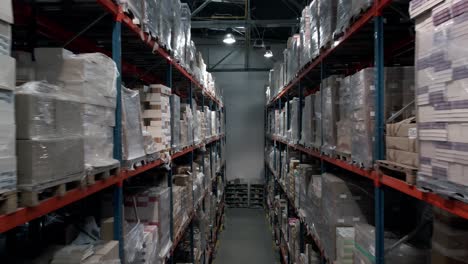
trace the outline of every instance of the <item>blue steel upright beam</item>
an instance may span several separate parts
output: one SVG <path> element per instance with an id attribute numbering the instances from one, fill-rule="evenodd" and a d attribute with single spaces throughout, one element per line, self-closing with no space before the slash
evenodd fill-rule
<path id="1" fill-rule="evenodd" d="M 121 47 L 121 24 L 122 18 L 119 13 L 115 19 L 112 34 L 112 56 L 118 70 L 119 74 L 116 81 L 116 87 L 117 95 L 116 100 L 117 102 L 115 115 L 114 140 L 114 144 L 113 155 L 116 160 L 122 161 L 122 150 L 121 137 L 122 133 L 121 120 L 121 109 L 122 105 L 121 98 L 121 89 L 122 61 L 121 56 L 122 52 Z M 122 208 L 123 204 L 123 184 L 121 182 L 114 187 L 113 202 L 114 208 L 114 239 L 119 241 L 119 255 L 121 260 L 124 260 L 123 224 L 122 220 L 123 210 Z"/>
<path id="2" fill-rule="evenodd" d="M 384 159 L 384 144 L 383 146 L 384 138 L 384 39 L 383 16 L 376 16 L 374 22 L 374 37 L 375 55 L 375 85 L 376 89 L 375 98 L 375 135 L 374 158 L 376 160 Z M 376 241 L 375 248 L 376 264 L 382 264 L 385 262 L 384 255 L 384 191 L 378 180 L 375 183 L 375 221 L 376 225 L 375 240 Z"/>

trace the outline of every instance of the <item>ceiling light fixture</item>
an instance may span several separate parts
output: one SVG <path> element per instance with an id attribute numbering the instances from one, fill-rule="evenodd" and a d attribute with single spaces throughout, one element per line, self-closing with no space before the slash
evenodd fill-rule
<path id="1" fill-rule="evenodd" d="M 273 52 L 272 52 L 270 47 L 268 45 L 266 48 L 266 51 L 264 55 L 265 58 L 269 58 L 273 57 Z"/>
<path id="2" fill-rule="evenodd" d="M 233 32 L 231 28 L 228 28 L 226 31 L 227 33 L 224 38 L 223 41 L 226 44 L 230 45 L 235 43 L 236 41 L 235 36 L 234 38 Z"/>

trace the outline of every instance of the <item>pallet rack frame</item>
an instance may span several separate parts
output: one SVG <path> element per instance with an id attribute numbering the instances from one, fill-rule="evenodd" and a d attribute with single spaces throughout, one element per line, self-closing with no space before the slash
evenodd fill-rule
<path id="1" fill-rule="evenodd" d="M 50 38 L 64 42 L 73 36 L 71 45 L 72 49 L 79 52 L 100 52 L 111 56 L 116 64 L 119 74 L 116 83 L 117 96 L 116 117 L 116 125 L 114 131 L 114 146 L 113 155 L 115 159 L 122 161 L 121 131 L 122 133 L 121 112 L 122 108 L 121 101 L 121 95 L 122 73 L 130 74 L 147 83 L 161 83 L 157 77 L 149 76 L 141 69 L 122 60 L 122 24 L 135 33 L 136 37 L 150 48 L 154 56 L 167 62 L 166 81 L 168 87 L 172 87 L 173 69 L 184 76 L 189 82 L 188 88 L 191 108 L 193 95 L 193 86 L 202 93 L 202 109 L 207 97 L 210 107 L 225 113 L 225 109 L 221 100 L 210 93 L 162 47 L 131 20 L 129 16 L 123 12 L 122 7 L 111 0 L 95 0 L 98 4 L 102 6 L 105 11 L 113 16 L 112 35 L 112 53 L 101 48 L 91 41 L 81 36 L 82 32 L 78 34 L 68 31 L 46 17 L 35 14 L 38 31 Z M 124 181 L 165 164 L 162 160 L 157 160 L 132 170 L 123 169 L 117 174 L 86 187 L 71 190 L 61 197 L 56 196 L 44 200 L 34 207 L 23 207 L 10 214 L 0 215 L 0 234 L 6 232 L 33 220 L 97 193 L 113 186 L 114 218 L 114 239 L 119 241 L 119 258 L 124 259 L 122 226 L 123 222 L 122 215 L 123 191 Z M 170 217 L 171 237 L 174 242 L 167 259 L 166 263 L 173 263 L 172 255 L 181 239 L 184 232 L 190 227 L 191 253 L 192 262 L 194 260 L 193 251 L 193 227 L 192 222 L 196 210 L 201 207 L 202 201 L 212 190 L 206 189 L 200 202 L 194 206 L 193 212 L 189 214 L 189 219 L 181 229 L 179 234 L 173 234 L 172 203 L 172 191 L 170 191 L 171 209 Z M 221 144 L 226 142 L 225 136 L 218 130 L 218 136 L 207 139 L 202 143 L 190 146 L 180 151 L 172 153 L 171 160 L 190 154 L 192 169 L 194 152 L 210 144 L 210 162 L 214 151 L 215 156 L 221 148 Z M 33 8 L 27 4 L 15 2 L 14 7 L 19 21 L 33 14 Z M 172 187 L 172 168 L 168 178 L 168 187 Z M 224 211 L 224 201 L 218 209 L 221 215 Z M 219 167 L 224 176 L 226 165 Z M 214 251 L 210 246 L 209 250 L 211 258 Z M 215 221 L 220 224 L 222 215 Z M 224 159 L 219 151 L 220 159 Z M 171 132 L 174 126 L 171 122 Z M 226 123 L 225 119 L 220 121 Z"/>
<path id="2" fill-rule="evenodd" d="M 398 47 L 402 47 L 414 41 L 414 39 L 400 41 L 388 49 L 384 51 L 384 19 L 381 13 L 394 1 L 390 0 L 374 0 L 372 7 L 361 16 L 331 47 L 322 51 L 320 55 L 307 66 L 301 69 L 296 76 L 266 105 L 266 113 L 269 108 L 280 109 L 286 99 L 286 107 L 289 107 L 289 94 L 297 87 L 299 100 L 298 109 L 299 127 L 302 127 L 302 109 L 304 98 L 304 91 L 301 82 L 314 69 L 320 68 L 320 80 L 324 79 L 325 66 L 324 61 L 335 52 L 337 48 L 373 20 L 374 63 L 375 71 L 375 102 L 376 108 L 374 160 L 383 160 L 385 155 L 384 140 L 384 129 L 385 125 L 384 116 L 384 65 L 386 57 Z M 322 172 L 326 172 L 326 165 L 330 164 L 371 180 L 374 185 L 375 225 L 376 230 L 375 235 L 375 260 L 377 264 L 385 263 L 384 256 L 384 188 L 387 187 L 442 209 L 463 218 L 468 219 L 468 204 L 461 201 L 446 198 L 435 193 L 425 192 L 403 181 L 373 170 L 366 170 L 352 165 L 340 160 L 327 156 L 298 144 L 289 142 L 275 136 L 266 135 L 266 140 L 271 140 L 274 147 L 274 157 L 273 166 L 282 170 L 281 152 L 277 153 L 277 146 L 283 146 L 297 150 L 304 154 L 320 159 Z M 272 174 L 275 180 L 275 194 L 278 185 L 284 194 L 286 194 L 279 183 L 277 174 L 266 160 L 265 178 L 269 179 Z M 331 261 L 324 254 L 323 248 L 319 240 L 313 236 L 313 239 L 320 249 L 322 263 Z M 310 232 L 301 232 L 300 240 L 302 249 L 305 234 L 312 236 Z M 305 222 L 301 219 L 301 230 L 306 231 L 307 227 L 302 228 Z M 288 128 L 290 127 L 290 115 L 287 118 Z M 288 198 L 289 204 L 294 207 L 294 202 Z M 298 217 L 299 213 L 298 208 L 294 208 Z M 284 256 L 283 262 L 287 264 L 286 259 L 290 260 Z M 276 164 L 278 154 L 280 164 Z M 323 106 L 323 96 L 321 92 L 321 100 Z M 299 140 L 301 136 L 301 129 L 299 129 Z M 273 118 L 273 126 L 277 125 Z"/>

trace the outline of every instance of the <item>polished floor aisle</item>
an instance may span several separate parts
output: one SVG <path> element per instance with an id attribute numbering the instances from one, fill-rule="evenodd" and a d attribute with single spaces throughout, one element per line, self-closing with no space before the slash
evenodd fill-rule
<path id="1" fill-rule="evenodd" d="M 280 263 L 279 257 L 279 253 L 275 251 L 273 237 L 264 212 L 263 210 L 255 209 L 233 209 L 231 208 L 226 210 L 226 215 L 224 229 L 220 236 L 217 253 L 213 264 L 273 264 Z"/>

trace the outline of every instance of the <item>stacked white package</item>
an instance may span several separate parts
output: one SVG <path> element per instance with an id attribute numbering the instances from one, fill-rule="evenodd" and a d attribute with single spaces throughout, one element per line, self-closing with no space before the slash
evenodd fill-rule
<path id="1" fill-rule="evenodd" d="M 412 13 L 416 21 L 416 99 L 420 145 L 420 164 L 418 178 L 418 186 L 442 193 L 467 201 L 468 197 L 468 147 L 468 141 L 465 135 L 468 133 L 468 95 L 467 91 L 468 83 L 468 51 L 465 47 L 468 39 L 468 0 L 456 0 L 452 1 L 412 1 L 411 9 L 419 6 L 422 11 Z"/>
<path id="2" fill-rule="evenodd" d="M 116 81 L 119 73 L 115 63 L 112 59 L 105 55 L 100 53 L 92 53 L 75 55 L 68 51 L 60 48 L 35 48 L 36 64 L 36 77 L 64 87 L 67 92 L 82 98 L 85 160 L 86 169 L 89 171 L 95 168 L 118 165 L 118 161 L 113 158 L 113 131 L 115 124 L 116 94 L 117 96 Z"/>
<path id="3" fill-rule="evenodd" d="M 15 88 L 16 77 L 15 70 L 15 59 L 10 57 L 11 49 L 11 25 L 13 22 L 12 0 L 0 0 L 0 64 L 2 68 L 0 72 L 0 160 L 0 194 L 3 193 L 16 190 L 17 181 L 15 139 L 15 132 L 16 128 L 14 116 L 14 96 L 13 91 Z"/>
<path id="4" fill-rule="evenodd" d="M 11 52 L 11 41 L 12 37 L 11 36 L 12 32 L 11 28 L 11 24 L 13 24 L 13 17 L 12 0 L 0 0 L 0 55 L 5 55 L 9 56 Z"/>
<path id="5" fill-rule="evenodd" d="M 15 60 L 8 56 L 0 55 L 0 63 L 5 71 L 0 71 L 0 194 L 7 192 L 16 190 L 17 181 L 16 160 L 15 136 L 16 134 L 14 95 L 13 90 L 15 87 Z"/>
<path id="6" fill-rule="evenodd" d="M 167 150 L 171 148 L 171 117 L 170 104 L 171 88 L 159 84 L 157 85 L 151 85 L 149 91 L 146 95 L 144 100 L 146 105 L 143 113 L 143 117 L 145 125 L 145 130 L 151 134 L 156 144 L 158 152 L 159 151 Z"/>

